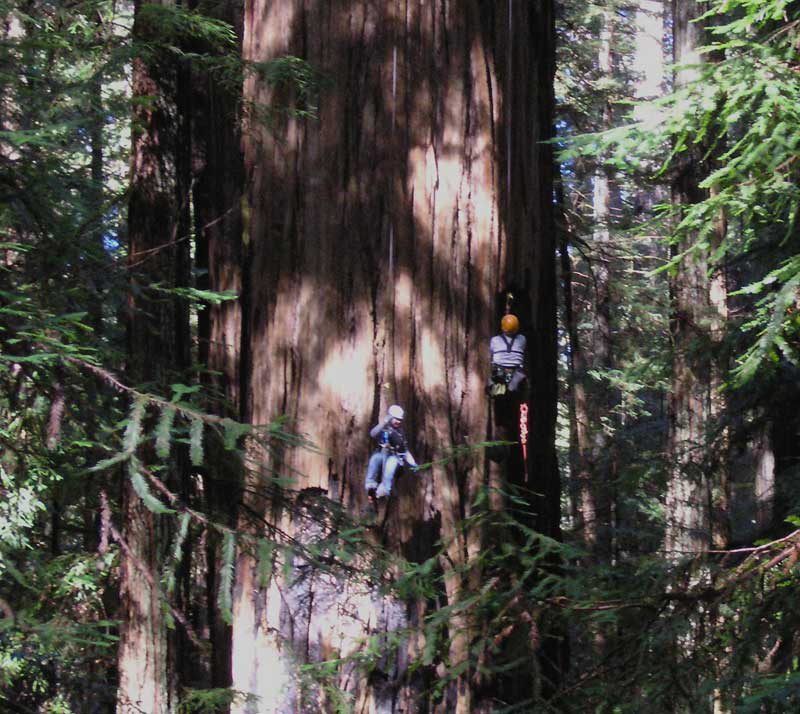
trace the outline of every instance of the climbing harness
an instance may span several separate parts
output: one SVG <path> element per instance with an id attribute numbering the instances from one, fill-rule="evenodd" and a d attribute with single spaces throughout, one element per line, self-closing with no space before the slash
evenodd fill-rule
<path id="1" fill-rule="evenodd" d="M 492 384 L 489 392 L 492 397 L 497 397 L 502 396 L 508 393 L 508 387 L 517 368 L 503 366 L 494 364 L 492 367 Z"/>
<path id="2" fill-rule="evenodd" d="M 519 332 L 519 319 L 511 312 L 514 296 L 512 292 L 506 290 L 505 297 L 505 313 L 500 322 L 501 334 L 494 336 L 490 341 L 491 378 L 486 390 L 489 395 L 494 398 L 509 394 L 509 388 L 518 370 L 522 372 L 525 352 L 525 338 Z"/>
<path id="3" fill-rule="evenodd" d="M 497 338 L 499 337 L 505 347 L 504 349 L 496 349 L 492 346 L 492 352 L 491 356 L 493 365 L 506 367 L 511 365 L 499 365 L 493 361 L 496 354 L 512 354 L 517 356 L 519 366 L 521 366 L 524 355 L 524 350 L 519 347 L 518 343 L 524 341 L 516 339 L 521 335 L 516 334 L 509 338 L 506 334 L 501 334 L 494 338 L 489 345 L 497 345 L 499 342 Z"/>
<path id="4" fill-rule="evenodd" d="M 405 439 L 395 429 L 384 429 L 381 434 L 380 443 L 380 449 L 389 451 L 391 453 L 398 456 L 405 453 Z"/>
<path id="5" fill-rule="evenodd" d="M 519 423 L 520 443 L 522 448 L 523 460 L 527 463 L 527 451 L 528 429 L 528 403 L 522 402 L 519 409 Z"/>

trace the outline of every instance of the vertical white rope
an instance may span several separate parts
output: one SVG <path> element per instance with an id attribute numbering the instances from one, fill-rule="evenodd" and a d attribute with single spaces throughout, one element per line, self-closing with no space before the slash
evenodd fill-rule
<path id="1" fill-rule="evenodd" d="M 395 43 L 393 49 L 392 72 L 392 117 L 391 126 L 393 133 L 395 128 L 396 99 L 397 77 L 397 47 Z"/>
<path id="2" fill-rule="evenodd" d="M 391 120 L 391 133 L 392 139 L 394 139 L 396 118 L 397 71 L 397 46 L 395 42 L 392 53 L 392 97 Z M 389 282 L 392 293 L 392 297 L 394 297 L 394 261 L 393 228 L 393 217 L 390 209 L 389 218 Z M 394 141 L 391 142 L 392 149 L 394 149 Z M 394 304 L 394 298 L 391 303 Z"/>
<path id="3" fill-rule="evenodd" d="M 385 359 L 386 372 L 383 376 L 384 387 L 389 388 L 390 384 L 388 379 L 389 375 L 393 384 L 395 376 L 394 331 L 394 310 L 396 291 L 394 269 L 394 224 L 392 192 L 394 178 L 394 169 L 389 172 L 389 188 L 386 209 L 389 224 L 388 235 L 388 279 L 386 283 L 385 323 L 386 327 L 386 345 L 390 347 L 388 355 Z M 391 92 L 392 96 L 390 113 L 390 134 L 389 151 L 393 153 L 396 149 L 395 143 L 397 88 L 397 32 L 396 27 L 393 31 Z M 397 401 L 398 396 L 395 392 L 391 397 L 392 401 Z M 395 164 L 393 159 L 390 164 L 393 168 Z M 392 392 L 397 386 L 392 384 Z M 397 11 L 397 2 L 393 6 Z M 395 21 L 397 16 L 395 11 L 394 17 Z"/>
<path id="4" fill-rule="evenodd" d="M 506 220 L 508 221 L 510 214 L 511 190 L 512 125 L 511 127 L 512 102 L 512 94 L 513 84 L 512 80 L 513 46 L 513 36 L 512 32 L 513 16 L 513 0 L 508 0 L 508 41 L 507 74 L 506 101 L 507 105 L 506 115 L 507 163 L 507 195 L 506 199 L 507 205 L 507 213 Z"/>

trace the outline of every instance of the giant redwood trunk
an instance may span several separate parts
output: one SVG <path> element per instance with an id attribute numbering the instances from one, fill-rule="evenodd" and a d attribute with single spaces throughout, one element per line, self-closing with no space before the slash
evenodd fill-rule
<path id="1" fill-rule="evenodd" d="M 529 339 L 532 418 L 528 466 L 513 458 L 499 473 L 478 450 L 397 480 L 385 526 L 372 537 L 414 561 L 431 557 L 435 540 L 442 538 L 443 602 L 456 602 L 481 583 L 475 558 L 486 545 L 479 531 L 457 527 L 471 513 L 477 492 L 493 475 L 535 491 L 536 526 L 552 536 L 558 533 L 559 497 L 554 445 L 556 388 L 554 244 L 550 150 L 538 142 L 551 136 L 553 22 L 551 2 L 512 3 L 474 0 L 376 3 L 247 0 L 244 49 L 246 59 L 265 62 L 289 53 L 307 59 L 323 76 L 316 120 L 278 114 L 266 128 L 252 116 L 244 131 L 249 249 L 247 418 L 258 425 L 284 415 L 319 448 L 253 452 L 254 460 L 267 459 L 263 475 L 247 477 L 243 527 L 252 530 L 254 512 L 302 542 L 318 527 L 298 505 L 322 492 L 356 515 L 365 504 L 364 475 L 371 448 L 367 431 L 394 401 L 406 407 L 411 449 L 420 463 L 444 456 L 454 447 L 480 442 L 493 434 L 484 384 L 488 373 L 488 340 L 496 328 L 495 297 L 512 284 L 527 312 L 522 325 Z M 351 655 L 361 635 L 418 624 L 431 603 L 402 603 L 353 582 L 335 583 L 323 576 L 304 586 L 303 596 L 276 571 L 269 583 L 258 578 L 256 558 L 244 547 L 239 553 L 234 601 L 233 688 L 260 696 L 259 702 L 234 706 L 241 712 L 286 712 L 333 707 L 320 692 L 301 693 L 297 668 L 302 662 Z M 407 661 L 425 646 L 422 633 L 408 640 L 394 666 L 384 661 L 370 677 L 343 667 L 338 685 L 365 711 L 416 711 L 428 708 L 417 680 L 408 675 Z M 493 694 L 477 692 L 475 672 L 467 661 L 475 623 L 462 613 L 450 620 L 448 667 L 463 671 L 438 706 L 442 711 L 476 712 Z M 245 97 L 257 105 L 304 107 L 291 88 L 253 75 L 245 83 Z M 294 492 L 268 486 L 269 467 L 294 478 Z M 535 683 L 522 680 L 513 696 L 528 698 Z"/>

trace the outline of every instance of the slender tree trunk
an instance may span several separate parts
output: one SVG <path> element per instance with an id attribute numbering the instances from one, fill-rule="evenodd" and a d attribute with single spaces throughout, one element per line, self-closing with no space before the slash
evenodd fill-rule
<path id="1" fill-rule="evenodd" d="M 103 330 L 103 308 L 107 278 L 108 259 L 104 243 L 104 119 L 102 88 L 102 78 L 98 72 L 91 80 L 91 106 L 88 125 L 91 151 L 90 173 L 91 177 L 91 194 L 89 202 L 89 208 L 91 212 L 91 221 L 89 225 L 89 237 L 88 254 L 91 258 L 90 267 L 90 290 L 88 307 L 93 330 L 99 336 Z"/>
<path id="2" fill-rule="evenodd" d="M 665 89 L 664 27 L 665 3 L 661 0 L 639 0 L 636 7 L 633 65 L 638 77 L 634 87 L 634 98 L 647 101 L 664 95 Z M 638 120 L 646 120 L 652 110 L 644 105 L 634 108 L 634 117 Z"/>
<path id="3" fill-rule="evenodd" d="M 727 548 L 731 541 L 731 511 L 730 430 L 727 424 L 727 401 L 723 388 L 728 369 L 724 353 L 724 345 L 728 316 L 728 282 L 726 266 L 722 264 L 713 268 L 709 280 L 708 302 L 709 306 L 709 334 L 711 346 L 710 403 L 710 424 L 712 457 L 711 461 L 713 478 L 711 497 L 711 519 L 712 543 L 717 550 Z M 727 223 L 724 212 L 720 211 L 715 224 L 710 250 L 715 251 L 726 237 Z"/>
<path id="4" fill-rule="evenodd" d="M 447 449 L 486 438 L 488 406 L 483 389 L 488 371 L 487 342 L 494 328 L 494 296 L 510 283 L 518 284 L 532 307 L 528 324 L 534 411 L 527 470 L 520 464 L 508 478 L 537 492 L 537 524 L 546 534 L 558 534 L 559 494 L 553 434 L 555 419 L 555 280 L 550 149 L 538 143 L 552 132 L 552 9 L 549 4 L 455 2 L 362 4 L 251 0 L 245 12 L 245 58 L 262 62 L 289 52 L 306 58 L 335 82 L 323 90 L 316 123 L 280 116 L 269 134 L 252 121 L 244 136 L 250 218 L 247 235 L 252 253 L 247 323 L 252 357 L 247 416 L 258 425 L 286 413 L 321 449 L 285 451 L 272 465 L 293 475 L 304 500 L 321 491 L 356 511 L 365 501 L 363 486 L 369 447 L 367 432 L 393 401 L 405 405 L 412 451 L 420 462 L 447 455 Z M 296 664 L 328 654 L 346 655 L 342 633 L 364 630 L 342 610 L 360 606 L 374 629 L 391 629 L 425 615 L 424 602 L 413 608 L 347 586 L 337 614 L 321 604 L 330 600 L 319 582 L 302 600 L 286 599 L 284 582 L 276 574 L 265 589 L 258 584 L 255 559 L 243 550 L 239 555 L 234 605 L 233 686 L 261 696 L 261 707 L 242 705 L 237 711 L 297 711 L 304 705 L 293 683 Z M 441 537 L 446 602 L 457 602 L 475 587 L 481 574 L 473 562 L 483 546 L 479 531 L 457 527 L 469 515 L 487 469 L 480 451 L 415 476 L 402 474 L 395 486 L 384 538 L 389 547 L 421 560 L 432 555 L 431 545 Z M 341 680 L 360 705 L 382 712 L 419 709 L 421 694 L 402 669 L 384 671 L 385 686 L 369 686 L 363 675 Z M 449 666 L 468 665 L 445 699 L 448 712 L 478 711 L 480 704 L 467 661 L 475 623 L 466 615 L 455 615 L 450 625 Z M 310 531 L 289 493 L 267 499 L 267 469 L 260 480 L 250 478 L 246 507 L 278 522 L 283 530 L 307 537 Z M 268 104 L 290 101 L 285 88 L 266 86 L 254 76 L 245 85 L 246 99 Z M 288 612 L 303 624 L 302 636 L 288 627 Z M 534 682 L 528 677 L 525 696 L 531 696 Z"/>
<path id="5" fill-rule="evenodd" d="M 612 401 L 609 384 L 605 381 L 598 384 L 583 367 L 582 380 L 591 382 L 585 385 L 586 392 L 593 395 L 587 405 L 588 459 L 584 458 L 590 464 L 588 478 L 581 480 L 581 500 L 583 512 L 584 536 L 587 546 L 598 560 L 607 562 L 611 559 L 612 497 L 610 439 L 606 428 Z M 590 367 L 602 373 L 611 368 L 612 354 L 611 294 L 613 250 L 610 231 L 612 198 L 615 189 L 607 167 L 601 166 L 595 170 L 593 182 L 593 217 L 592 252 L 594 259 L 592 266 L 592 289 L 593 305 Z M 598 54 L 598 67 L 602 78 L 613 82 L 613 14 L 607 9 L 603 11 Z M 601 128 L 610 129 L 613 121 L 610 99 L 606 99 L 603 106 Z"/>
<path id="6" fill-rule="evenodd" d="M 591 497 L 591 492 L 586 484 L 591 477 L 589 458 L 589 442 L 588 427 L 589 423 L 588 402 L 584 380 L 587 369 L 582 342 L 579 335 L 577 322 L 572 260 L 569 253 L 569 235 L 572 229 L 566 220 L 565 201 L 563 185 L 559 180 L 556 191 L 557 204 L 565 220 L 566 229 L 559 245 L 559 256 L 564 305 L 563 312 L 563 320 L 569 343 L 568 381 L 569 386 L 570 440 L 570 464 L 571 480 L 575 485 L 571 495 L 571 512 L 575 530 L 585 529 L 584 523 L 589 506 L 585 499 Z"/>
<path id="7" fill-rule="evenodd" d="M 707 349 L 697 349 L 702 342 L 708 345 L 709 289 L 707 253 L 703 248 L 690 251 L 680 263 L 671 283 L 671 329 L 673 345 L 673 374 L 670 410 L 670 447 L 672 470 L 666 501 L 667 525 L 665 545 L 666 551 L 678 557 L 707 549 L 711 541 L 711 483 L 708 471 L 707 441 L 711 419 L 711 362 Z M 701 4 L 688 0 L 676 0 L 673 4 L 673 33 L 674 59 L 677 65 L 697 65 L 702 61 L 697 49 L 702 45 L 702 26 L 694 21 L 702 12 Z M 703 177 L 701 150 L 697 148 L 687 153 L 672 186 L 672 202 L 677 206 L 690 205 L 703 199 L 699 184 Z M 674 80 L 677 88 L 697 79 L 697 70 L 690 67 L 678 71 Z M 688 240 L 671 247 L 674 256 L 689 248 Z"/>
<path id="8" fill-rule="evenodd" d="M 755 439 L 754 450 L 756 457 L 756 467 L 754 497 L 756 509 L 755 522 L 757 535 L 762 535 L 770 530 L 774 526 L 775 512 L 775 453 L 772 445 L 770 424 L 766 424 Z"/>

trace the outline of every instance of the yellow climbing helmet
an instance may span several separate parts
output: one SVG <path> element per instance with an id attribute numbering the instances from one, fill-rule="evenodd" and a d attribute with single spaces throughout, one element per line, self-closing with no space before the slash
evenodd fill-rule
<path id="1" fill-rule="evenodd" d="M 505 333 L 516 333 L 519 328 L 519 320 L 515 315 L 511 314 L 506 314 L 501 321 L 501 330 Z"/>

